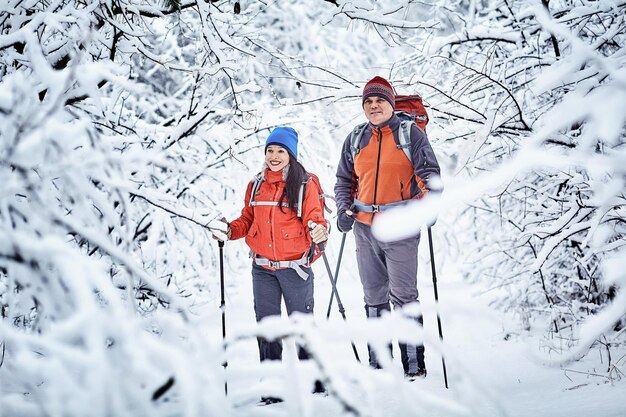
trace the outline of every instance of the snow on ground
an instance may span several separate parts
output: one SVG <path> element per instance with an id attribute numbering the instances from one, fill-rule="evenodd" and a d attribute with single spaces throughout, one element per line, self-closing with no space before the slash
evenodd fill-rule
<path id="1" fill-rule="evenodd" d="M 348 363 L 359 377 L 372 378 L 366 384 L 378 384 L 375 404 L 368 403 L 368 398 L 362 398 L 374 415 L 395 416 L 408 416 L 406 404 L 414 403 L 414 415 L 427 416 L 451 415 L 444 410 L 447 405 L 461 414 L 488 417 L 492 416 L 609 417 L 626 417 L 626 381 L 622 379 L 610 383 L 604 378 L 589 375 L 595 371 L 606 370 L 606 358 L 596 349 L 582 361 L 559 368 L 542 365 L 539 358 L 546 354 L 535 339 L 517 333 L 518 326 L 507 316 L 489 308 L 485 297 L 478 296 L 479 289 L 463 282 L 453 263 L 439 266 L 438 283 L 449 389 L 444 388 L 441 357 L 432 342 L 438 339 L 432 278 L 428 261 L 427 240 L 423 239 L 420 246 L 420 268 L 418 280 L 425 324 L 426 356 L 429 374 L 426 379 L 413 382 L 410 389 L 398 391 L 396 383 L 406 383 L 378 371 L 371 371 L 366 367 L 354 368 L 356 361 L 348 344 L 327 347 L 336 351 L 336 360 Z M 239 408 L 241 416 L 292 415 L 296 412 L 313 417 L 339 415 L 340 407 L 331 397 L 315 396 L 305 410 L 294 410 L 288 402 L 264 407 L 254 407 L 255 392 L 262 393 L 261 384 L 271 385 L 280 392 L 278 381 L 270 379 L 260 383 L 257 375 L 251 374 L 246 380 L 240 377 L 258 361 L 255 340 L 249 340 L 232 345 L 230 356 L 237 359 L 229 364 L 228 373 L 239 380 L 230 384 L 229 396 L 233 402 L 244 401 L 244 406 Z M 227 331 L 236 333 L 254 324 L 251 283 L 248 259 L 230 259 L 227 271 Z M 338 282 L 338 288 L 350 325 L 358 326 L 364 323 L 362 294 L 354 257 L 353 237 L 349 234 Z M 314 266 L 316 295 L 315 320 L 321 327 L 324 323 L 331 289 L 322 259 Z M 328 255 L 333 271 L 341 237 L 335 233 L 329 246 Z M 212 320 L 205 330 L 221 336 L 219 324 Z M 226 253 L 240 252 L 233 249 L 244 242 L 228 242 Z M 365 344 L 358 344 L 361 359 L 366 361 L 367 353 Z M 331 322 L 338 322 L 342 320 L 334 304 Z M 399 354 L 394 355 L 395 376 L 400 372 Z M 612 351 L 614 361 L 620 360 L 626 352 Z M 408 392 L 411 398 L 398 398 L 400 391 L 404 396 Z"/>

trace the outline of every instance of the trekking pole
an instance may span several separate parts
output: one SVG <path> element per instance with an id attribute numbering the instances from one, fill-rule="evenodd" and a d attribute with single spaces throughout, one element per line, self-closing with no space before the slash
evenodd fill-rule
<path id="1" fill-rule="evenodd" d="M 317 244 L 319 249 L 322 253 L 322 255 L 326 268 L 332 287 L 332 291 L 337 299 L 338 306 L 341 306 L 340 312 L 344 321 L 348 321 L 347 320 L 339 294 L 336 287 L 336 282 L 333 277 L 330 265 L 327 257 L 325 251 L 325 247 L 324 243 Z M 358 362 L 361 362 L 355 344 L 351 340 L 351 344 L 355 357 Z M 312 222 L 310 228 L 312 229 L 317 225 Z"/>
<path id="2" fill-rule="evenodd" d="M 224 249 L 224 241 L 218 240 L 219 251 L 220 265 L 220 281 L 221 301 L 220 305 L 222 324 L 222 332 L 224 348 L 224 354 L 225 352 L 226 326 L 225 311 L 225 294 L 224 271 L 224 261 L 223 257 Z M 225 395 L 228 395 L 228 391 L 226 377 L 225 380 Z M 227 362 L 225 358 L 223 365 L 225 370 L 227 366 Z"/>
<path id="3" fill-rule="evenodd" d="M 432 236 L 431 226 L 428 226 L 428 234 L 429 246 L 431 261 L 432 278 L 433 282 L 435 300 L 437 307 L 437 321 L 440 340 L 443 342 L 443 338 L 441 321 L 438 308 L 438 294 L 436 273 L 434 255 Z M 447 369 L 446 371 L 445 359 L 442 352 L 442 363 L 443 371 L 445 386 L 448 390 Z"/>
<path id="4" fill-rule="evenodd" d="M 338 280 L 338 276 L 342 259 L 343 252 L 347 235 L 347 232 L 343 232 L 343 234 L 339 252 L 339 254 L 334 276 L 335 286 Z M 331 291 L 331 295 L 329 301 L 326 318 L 328 320 L 330 316 L 331 312 L 332 305 L 334 297 L 334 292 Z M 338 302 L 338 307 L 339 311 L 343 314 L 345 310 L 340 302 Z M 354 213 L 350 210 L 345 211 L 349 216 L 353 216 Z"/>
<path id="5" fill-rule="evenodd" d="M 338 280 L 338 276 L 344 248 L 347 235 L 348 234 L 344 232 L 343 234 L 339 252 L 338 259 L 335 271 L 334 280 L 336 286 Z M 329 319 L 334 298 L 335 291 L 331 291 L 326 317 L 327 321 Z M 345 311 L 342 304 L 338 303 L 339 312 L 343 314 Z"/>

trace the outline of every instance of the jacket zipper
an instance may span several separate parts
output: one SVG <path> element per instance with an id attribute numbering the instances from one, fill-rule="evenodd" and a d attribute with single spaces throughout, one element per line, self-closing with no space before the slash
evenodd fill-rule
<path id="1" fill-rule="evenodd" d="M 376 205 L 377 203 L 377 191 L 379 175 L 379 171 L 381 155 L 382 143 L 382 132 L 380 128 L 377 128 L 378 134 L 378 142 L 379 140 L 378 149 L 377 162 L 376 169 L 375 182 L 375 186 L 373 200 L 373 204 Z M 374 213 L 372 213 L 372 220 L 374 216 Z"/>

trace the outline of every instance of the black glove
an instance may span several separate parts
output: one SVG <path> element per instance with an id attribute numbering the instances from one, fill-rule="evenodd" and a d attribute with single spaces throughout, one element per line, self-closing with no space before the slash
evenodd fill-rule
<path id="1" fill-rule="evenodd" d="M 351 230 L 353 226 L 354 221 L 355 221 L 353 217 L 347 214 L 346 211 L 343 211 L 339 213 L 337 220 L 337 226 L 340 232 L 345 233 Z"/>

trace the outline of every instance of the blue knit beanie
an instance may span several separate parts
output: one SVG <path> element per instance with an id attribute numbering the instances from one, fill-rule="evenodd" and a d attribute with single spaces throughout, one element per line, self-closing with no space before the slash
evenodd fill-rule
<path id="1" fill-rule="evenodd" d="M 266 141 L 265 151 L 267 151 L 268 146 L 273 144 L 282 146 L 287 149 L 288 153 L 296 159 L 298 154 L 297 150 L 298 138 L 298 134 L 293 128 L 289 127 L 277 127 L 271 132 Z"/>

